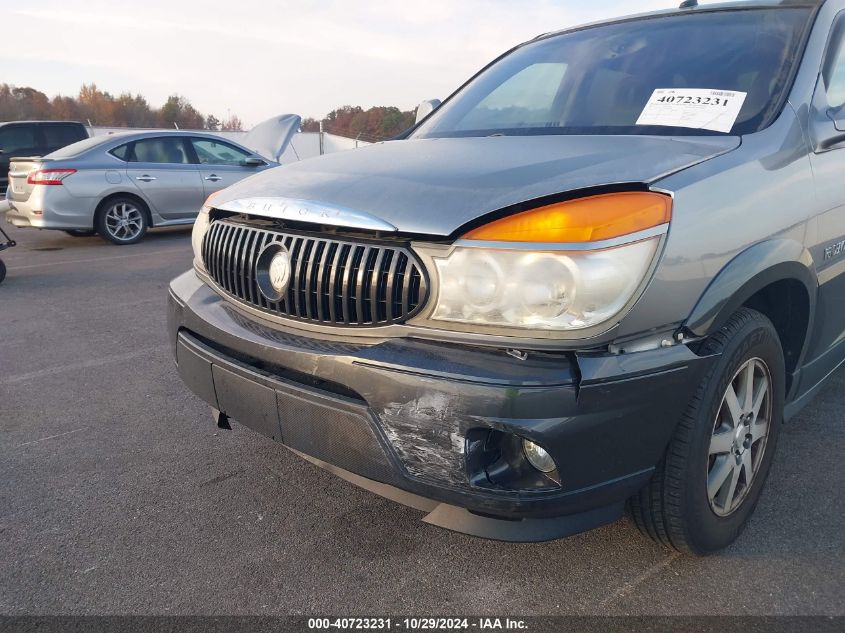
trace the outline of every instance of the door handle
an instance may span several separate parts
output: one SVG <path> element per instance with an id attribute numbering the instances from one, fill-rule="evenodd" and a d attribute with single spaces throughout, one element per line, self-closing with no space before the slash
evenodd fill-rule
<path id="1" fill-rule="evenodd" d="M 209 175 L 204 178 L 207 181 L 216 182 L 222 180 L 222 177 L 220 177 L 214 174 Z"/>
<path id="2" fill-rule="evenodd" d="M 150 176 L 145 174 L 145 175 L 140 176 L 136 177 L 136 180 L 144 182 L 148 182 L 155 181 L 157 177 Z"/>

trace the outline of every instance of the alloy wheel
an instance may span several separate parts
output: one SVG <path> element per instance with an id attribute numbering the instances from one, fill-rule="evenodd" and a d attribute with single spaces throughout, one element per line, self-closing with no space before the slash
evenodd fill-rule
<path id="1" fill-rule="evenodd" d="M 141 209 L 127 202 L 119 202 L 108 209 L 105 214 L 105 226 L 110 235 L 115 239 L 119 241 L 128 241 L 137 237 L 143 230 L 143 221 Z"/>
<path id="2" fill-rule="evenodd" d="M 772 383 L 770 371 L 765 362 L 759 358 L 753 358 L 743 364 L 728 385 L 722 399 L 714 424 L 709 449 L 707 480 L 707 494 L 712 511 L 719 516 L 728 516 L 738 509 L 748 495 L 763 460 L 772 419 Z"/>

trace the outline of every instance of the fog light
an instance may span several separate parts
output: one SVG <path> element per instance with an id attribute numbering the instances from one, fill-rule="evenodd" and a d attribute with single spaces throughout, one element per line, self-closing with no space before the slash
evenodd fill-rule
<path id="1" fill-rule="evenodd" d="M 540 446 L 524 438 L 523 443 L 523 451 L 526 458 L 531 465 L 540 472 L 547 473 L 553 472 L 556 468 L 556 464 L 547 451 Z"/>

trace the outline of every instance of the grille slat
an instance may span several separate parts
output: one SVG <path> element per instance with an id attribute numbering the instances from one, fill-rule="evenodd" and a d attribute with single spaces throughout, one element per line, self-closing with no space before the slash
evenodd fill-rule
<path id="1" fill-rule="evenodd" d="M 387 275 L 387 281 L 385 291 L 386 313 L 386 319 L 389 321 L 393 319 L 394 312 L 394 303 L 393 299 L 395 290 L 396 268 L 400 257 L 400 253 L 392 253 L 390 265 Z"/>
<path id="2" fill-rule="evenodd" d="M 383 249 L 379 249 L 375 259 L 372 271 L 371 280 L 369 284 L 370 290 L 370 320 L 377 322 L 382 320 L 379 314 L 379 291 L 381 283 L 381 266 L 386 251 Z"/>
<path id="3" fill-rule="evenodd" d="M 203 242 L 202 254 L 207 271 L 217 286 L 237 300 L 265 312 L 279 316 L 317 324 L 362 327 L 380 326 L 403 322 L 415 314 L 426 300 L 428 288 L 424 271 L 416 257 L 406 246 L 345 239 L 335 239 L 321 235 L 294 234 L 226 220 L 212 221 Z M 256 268 L 259 254 L 271 243 L 282 243 L 290 254 L 291 274 L 288 289 L 279 302 L 268 301 L 258 286 Z"/>
<path id="4" fill-rule="evenodd" d="M 356 319 L 359 325 L 364 323 L 366 318 L 364 314 L 365 277 L 367 269 L 367 263 L 371 249 L 368 245 L 362 249 L 360 260 L 359 259 L 356 272 L 355 291 Z"/>
<path id="5" fill-rule="evenodd" d="M 341 256 L 346 246 L 342 244 L 336 244 L 336 249 L 329 280 L 329 319 L 332 323 L 337 321 L 337 289 L 338 271 L 340 267 Z"/>

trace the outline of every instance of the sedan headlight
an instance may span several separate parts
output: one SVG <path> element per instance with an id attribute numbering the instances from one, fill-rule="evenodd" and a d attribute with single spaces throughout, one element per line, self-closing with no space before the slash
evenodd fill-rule
<path id="1" fill-rule="evenodd" d="M 671 215 L 671 199 L 660 194 L 636 192 L 604 195 L 567 202 L 511 216 L 472 231 L 459 240 L 446 257 L 433 256 L 438 280 L 438 292 L 430 320 L 488 326 L 542 330 L 580 330 L 602 324 L 620 313 L 641 286 L 654 260 L 659 242 Z"/>

